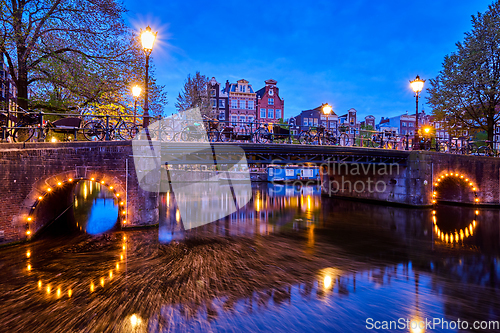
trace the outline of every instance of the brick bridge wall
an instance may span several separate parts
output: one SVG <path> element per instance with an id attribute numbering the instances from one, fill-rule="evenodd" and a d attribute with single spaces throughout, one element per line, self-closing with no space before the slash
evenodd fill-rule
<path id="1" fill-rule="evenodd" d="M 25 240 L 30 237 L 25 233 L 29 228 L 32 237 L 42 227 L 60 214 L 72 204 L 72 190 L 78 178 L 105 182 L 106 187 L 113 186 L 113 191 L 121 195 L 120 199 L 125 199 L 124 207 L 121 211 L 126 210 L 126 218 L 120 213 L 121 222 L 126 221 L 125 226 L 149 225 L 158 223 L 158 194 L 145 192 L 138 186 L 132 154 L 131 142 L 72 142 L 74 143 L 46 143 L 2 144 L 0 148 L 0 201 L 2 205 L 0 212 L 0 244 Z M 53 188 L 49 193 L 48 187 Z M 42 200 L 37 199 L 42 195 Z"/>
<path id="2" fill-rule="evenodd" d="M 480 205 L 500 205 L 500 193 L 499 189 L 500 179 L 500 158 L 473 156 L 466 156 L 422 151 L 409 153 L 405 166 L 389 165 L 376 165 L 371 167 L 359 165 L 345 165 L 333 164 L 322 167 L 323 191 L 330 195 L 416 206 L 432 206 L 433 192 L 436 192 L 436 200 L 464 203 L 474 203 L 475 197 L 472 189 L 476 188 L 477 197 Z M 437 183 L 437 179 L 442 175 L 450 174 L 451 172 L 458 175 Z M 368 178 L 371 182 L 371 192 L 368 187 Z M 468 183 L 472 183 L 472 186 L 466 184 L 465 179 L 469 179 Z M 460 178 L 461 174 L 465 178 Z"/>
<path id="3" fill-rule="evenodd" d="M 72 204 L 72 190 L 76 179 L 93 179 L 97 181 L 104 181 L 107 186 L 113 185 L 115 192 L 126 196 L 126 226 L 150 225 L 158 223 L 159 198 L 157 194 L 143 191 L 138 185 L 132 153 L 131 142 L 74 142 L 70 143 L 46 143 L 4 144 L 0 145 L 0 201 L 2 205 L 0 212 L 0 243 L 20 241 L 27 239 L 26 231 L 28 227 L 34 234 Z M 435 188 L 436 179 L 445 173 L 454 172 L 465 175 L 477 188 L 477 194 L 481 204 L 492 205 L 500 205 L 499 181 L 500 159 L 496 158 L 454 155 L 428 152 L 408 152 L 405 166 L 377 166 L 353 171 L 354 166 L 339 168 L 335 163 L 324 169 L 323 180 L 323 188 L 327 193 L 347 197 L 418 206 L 428 206 L 432 204 L 432 193 L 436 190 L 438 194 L 437 199 L 461 202 L 472 202 L 474 198 L 470 189 L 458 178 L 448 183 L 448 192 L 455 191 L 455 195 L 446 194 L 446 186 Z M 364 187 L 363 191 L 348 191 L 348 184 L 342 184 L 342 180 L 351 182 L 351 187 L 361 189 L 361 182 Z M 372 192 L 368 188 L 368 178 L 371 178 Z M 293 150 L 293 146 L 283 146 L 284 150 Z M 365 153 L 375 154 L 377 150 L 371 149 Z M 337 193 L 327 190 L 337 186 Z M 44 198 L 36 206 L 39 195 Z M 49 187 L 53 188 L 50 194 L 46 192 Z M 384 183 L 383 191 L 375 191 L 382 188 L 382 182 Z M 32 221 L 27 221 L 28 216 L 32 216 Z M 358 148 L 362 154 L 364 149 Z M 31 210 L 35 204 L 37 209 Z"/>

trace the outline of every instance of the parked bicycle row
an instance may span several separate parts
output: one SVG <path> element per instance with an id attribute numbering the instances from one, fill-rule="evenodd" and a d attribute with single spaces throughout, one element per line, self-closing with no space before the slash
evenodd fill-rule
<path id="1" fill-rule="evenodd" d="M 278 124 L 235 121 L 227 122 L 208 118 L 193 120 L 174 117 L 164 118 L 155 117 L 150 120 L 149 135 L 152 140 L 193 142 L 197 141 L 226 142 L 278 143 L 295 144 L 353 146 L 388 149 L 409 150 L 414 148 L 413 137 L 408 135 L 400 135 L 392 131 L 384 131 L 362 130 L 352 131 L 340 129 L 336 131 L 321 125 L 301 131 L 295 124 Z M 93 141 L 110 140 L 132 140 L 142 129 L 142 117 L 83 114 L 79 115 L 35 112 L 0 112 L 0 139 L 5 142 L 47 141 L 54 137 L 54 133 L 58 134 L 61 140 L 89 140 Z M 499 156 L 499 152 L 493 149 L 494 143 L 486 141 L 474 141 L 470 138 L 458 138 L 444 139 L 427 136 L 422 136 L 419 143 L 419 150 L 430 150 L 447 153 L 492 156 Z"/>

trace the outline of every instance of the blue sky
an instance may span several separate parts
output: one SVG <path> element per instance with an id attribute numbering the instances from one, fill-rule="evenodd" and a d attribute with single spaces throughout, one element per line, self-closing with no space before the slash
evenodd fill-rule
<path id="1" fill-rule="evenodd" d="M 263 81 L 271 78 L 278 81 L 281 97 L 285 99 L 285 117 L 296 115 L 302 110 L 313 108 L 327 102 L 332 104 L 337 114 L 342 114 L 351 108 L 357 109 L 359 117 L 372 114 L 378 118 L 415 111 L 415 100 L 408 81 L 418 75 L 425 79 L 434 78 L 439 72 L 444 56 L 455 51 L 455 42 L 463 40 L 464 32 L 471 30 L 471 15 L 485 11 L 492 0 L 460 1 L 438 0 L 402 1 L 389 0 L 311 1 L 260 1 L 192 1 L 140 1 L 123 0 L 128 12 L 125 20 L 137 30 L 149 25 L 158 32 L 158 41 L 152 55 L 159 84 L 165 85 L 168 95 L 167 115 L 175 111 L 176 98 L 187 76 L 198 71 L 209 77 L 215 76 L 219 82 L 247 79 L 256 91 L 265 85 Z M 425 106 L 426 112 L 431 112 L 430 108 Z"/>

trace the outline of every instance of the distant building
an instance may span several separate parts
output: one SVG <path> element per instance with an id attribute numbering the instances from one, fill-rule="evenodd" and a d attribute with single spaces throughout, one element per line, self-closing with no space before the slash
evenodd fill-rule
<path id="1" fill-rule="evenodd" d="M 256 118 L 256 94 L 247 80 L 242 79 L 237 81 L 237 83 L 232 83 L 226 82 L 226 87 L 223 92 L 228 94 L 229 108 L 229 121 L 233 126 L 237 126 L 238 122 L 253 122 Z"/>
<path id="2" fill-rule="evenodd" d="M 6 57 L 3 53 L 0 53 L 0 109 L 5 109 L 9 108 L 11 111 L 15 111 L 17 108 L 17 90 L 13 80 L 9 73 L 9 69 Z"/>
<path id="3" fill-rule="evenodd" d="M 221 87 L 220 83 L 213 77 L 208 84 L 208 89 L 207 89 L 210 99 L 210 103 L 212 111 L 211 117 L 221 120 L 221 121 L 229 119 L 229 110 L 228 95 L 225 91 L 225 89 Z"/>
<path id="4" fill-rule="evenodd" d="M 256 93 L 257 117 L 258 121 L 263 122 L 275 123 L 284 118 L 284 100 L 280 98 L 279 89 L 276 85 L 278 81 L 271 79 L 265 81 L 265 87 L 259 89 Z"/>
<path id="5" fill-rule="evenodd" d="M 329 116 L 325 116 L 322 111 L 322 106 L 315 107 L 317 108 L 302 111 L 300 114 L 294 117 L 294 121 L 299 130 L 299 132 L 308 130 L 311 127 L 317 127 L 321 124 L 326 128 L 336 134 L 337 132 L 339 118 L 333 110 Z"/>

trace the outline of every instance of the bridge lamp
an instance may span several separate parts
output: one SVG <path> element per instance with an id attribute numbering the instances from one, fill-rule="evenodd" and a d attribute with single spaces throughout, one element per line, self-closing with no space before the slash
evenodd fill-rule
<path id="1" fill-rule="evenodd" d="M 322 111 L 324 115 L 329 115 L 332 111 L 332 106 L 331 106 L 327 103 L 326 103 L 322 105 Z"/>
<path id="2" fill-rule="evenodd" d="M 414 142 L 413 150 L 417 150 L 420 149 L 419 140 L 418 130 L 419 126 L 418 117 L 418 103 L 419 95 L 423 88 L 425 80 L 419 79 L 421 78 L 417 75 L 415 80 L 411 81 L 410 80 L 410 85 L 415 94 L 416 100 L 416 106 L 415 133 L 414 138 L 415 144 Z"/>
<path id="3" fill-rule="evenodd" d="M 142 88 L 138 85 L 134 85 L 132 88 L 132 94 L 134 98 L 134 125 L 136 122 L 137 102 L 138 98 L 140 95 L 142 91 Z"/>
<path id="4" fill-rule="evenodd" d="M 146 58 L 145 86 L 144 102 L 143 123 L 143 127 L 146 128 L 149 124 L 149 116 L 148 95 L 149 65 L 149 58 L 152 51 L 153 47 L 157 34 L 157 32 L 153 32 L 149 26 L 143 31 L 141 31 L 141 39 L 143 50 L 145 54 Z"/>

